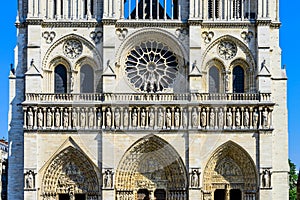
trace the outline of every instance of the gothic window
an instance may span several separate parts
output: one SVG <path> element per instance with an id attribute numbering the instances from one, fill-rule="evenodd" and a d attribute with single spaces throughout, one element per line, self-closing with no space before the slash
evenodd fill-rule
<path id="1" fill-rule="evenodd" d="M 139 45 L 135 47 L 129 52 L 125 62 L 126 66 L 125 69 L 128 79 L 132 86 L 141 91 L 146 92 L 161 92 L 165 89 L 171 88 L 177 76 L 179 68 L 178 64 L 178 60 L 176 55 L 169 47 L 162 43 L 154 41 L 146 41 L 148 42 L 143 42 Z"/>
<path id="2" fill-rule="evenodd" d="M 57 93 L 67 93 L 67 71 L 65 66 L 61 64 L 55 67 L 54 86 L 54 92 Z"/>
<path id="3" fill-rule="evenodd" d="M 92 67 L 91 67 L 88 65 L 83 65 L 80 70 L 80 92 L 83 93 L 93 93 L 94 91 L 94 73 Z"/>
<path id="4" fill-rule="evenodd" d="M 219 93 L 220 91 L 220 77 L 219 70 L 214 66 L 209 69 L 209 93 Z"/>
<path id="5" fill-rule="evenodd" d="M 233 92 L 236 93 L 244 93 L 244 69 L 240 66 L 236 66 L 235 68 L 234 66 L 233 73 Z"/>
<path id="6" fill-rule="evenodd" d="M 178 0 L 123 0 L 124 4 L 123 8 L 124 8 L 123 14 L 125 19 L 178 19 Z"/>

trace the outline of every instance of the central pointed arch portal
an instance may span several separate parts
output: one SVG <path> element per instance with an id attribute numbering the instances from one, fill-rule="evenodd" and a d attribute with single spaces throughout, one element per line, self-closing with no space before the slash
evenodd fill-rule
<path id="1" fill-rule="evenodd" d="M 116 187 L 116 200 L 125 199 L 135 199 L 139 200 L 150 199 L 157 199 L 162 200 L 166 199 L 183 200 L 187 200 L 187 174 L 184 163 L 174 148 L 164 140 L 154 135 L 149 135 L 139 140 L 127 150 L 120 162 L 117 170 L 115 179 Z"/>

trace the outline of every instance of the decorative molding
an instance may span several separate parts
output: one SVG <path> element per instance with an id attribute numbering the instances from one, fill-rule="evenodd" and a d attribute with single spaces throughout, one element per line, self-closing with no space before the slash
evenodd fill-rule
<path id="1" fill-rule="evenodd" d="M 171 28 L 175 27 L 186 28 L 188 27 L 188 24 L 184 22 L 180 21 L 173 21 L 175 20 L 169 21 L 162 21 L 164 22 L 158 21 L 148 21 L 142 20 L 144 21 L 130 20 L 120 20 L 115 23 L 116 27 L 119 28 L 125 27 L 132 28 L 150 27 L 161 28 Z"/>
<path id="2" fill-rule="evenodd" d="M 128 33 L 128 29 L 124 28 L 118 28 L 118 30 L 117 28 L 115 32 L 119 39 L 122 41 L 124 40 Z"/>
<path id="3" fill-rule="evenodd" d="M 42 37 L 45 39 L 47 44 L 53 43 L 52 42 L 54 39 L 56 35 L 57 34 L 53 31 L 48 32 L 50 31 L 48 31 L 46 31 L 42 33 Z"/>
<path id="4" fill-rule="evenodd" d="M 241 34 L 241 37 L 245 42 L 249 43 L 253 37 L 254 35 L 252 31 L 248 31 L 247 33 L 247 31 L 243 31 Z"/>
<path id="5" fill-rule="evenodd" d="M 212 31 L 206 32 L 208 31 L 206 31 L 202 32 L 202 35 L 201 35 L 204 40 L 204 41 L 206 44 L 210 43 L 213 37 L 214 37 L 214 33 Z"/>
<path id="6" fill-rule="evenodd" d="M 73 59 L 78 57 L 82 54 L 83 48 L 82 43 L 78 40 L 74 39 L 70 39 L 66 41 L 65 42 L 63 46 L 63 53 L 69 58 Z"/>
<path id="7" fill-rule="evenodd" d="M 103 37 L 103 32 L 101 31 L 92 31 L 90 34 L 90 38 L 96 43 L 94 44 L 99 44 L 101 41 Z"/>
<path id="8" fill-rule="evenodd" d="M 237 53 L 237 48 L 236 44 L 231 41 L 227 40 L 223 40 L 222 42 L 221 40 L 218 46 L 218 53 L 220 57 L 226 60 L 229 60 L 235 57 Z"/>
<path id="9" fill-rule="evenodd" d="M 187 37 L 188 39 L 189 31 L 187 28 L 178 28 L 177 30 L 176 28 L 175 34 L 178 38 L 179 39 L 182 41 L 186 39 Z"/>

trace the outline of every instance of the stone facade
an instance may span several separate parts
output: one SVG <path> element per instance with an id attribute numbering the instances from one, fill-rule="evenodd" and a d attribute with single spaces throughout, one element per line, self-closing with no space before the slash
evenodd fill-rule
<path id="1" fill-rule="evenodd" d="M 25 0 L 19 1 L 17 23 L 18 33 L 15 66 L 10 75 L 10 126 L 9 139 L 10 145 L 9 180 L 8 191 L 10 200 L 86 200 L 120 200 L 143 199 L 194 200 L 241 199 L 245 200 L 268 199 L 280 200 L 288 199 L 288 153 L 286 93 L 286 70 L 281 68 L 281 50 L 279 46 L 279 0 L 240 1 L 152 0 L 83 0 L 59 1 Z"/>
<path id="2" fill-rule="evenodd" d="M 2 139 L 0 141 L 0 159 L 1 157 L 0 164 L 0 173 L 1 177 L 0 184 L 0 200 L 7 200 L 7 183 L 8 173 L 7 175 L 8 167 L 8 143 L 6 140 Z"/>

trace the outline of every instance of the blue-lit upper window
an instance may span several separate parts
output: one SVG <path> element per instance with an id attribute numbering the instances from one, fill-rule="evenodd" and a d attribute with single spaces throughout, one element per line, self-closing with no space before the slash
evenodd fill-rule
<path id="1" fill-rule="evenodd" d="M 178 19 L 179 14 L 178 5 L 178 0 L 124 0 L 124 19 L 152 19 L 156 20 L 161 19 Z"/>

